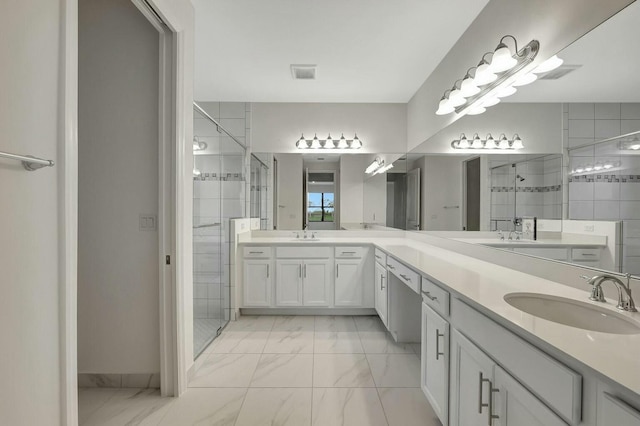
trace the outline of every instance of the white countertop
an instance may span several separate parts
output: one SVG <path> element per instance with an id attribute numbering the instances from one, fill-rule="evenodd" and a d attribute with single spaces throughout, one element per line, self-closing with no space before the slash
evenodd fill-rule
<path id="1" fill-rule="evenodd" d="M 322 238 L 315 242 L 295 242 L 290 238 L 253 238 L 242 235 L 238 244 L 265 245 L 280 244 L 332 244 L 372 244 L 402 262 L 474 303 L 480 308 L 495 314 L 503 324 L 511 325 L 538 338 L 585 365 L 634 392 L 640 394 L 640 374 L 638 370 L 640 351 L 640 335 L 620 335 L 584 330 L 549 321 L 526 313 L 508 304 L 504 299 L 505 294 L 516 292 L 532 292 L 559 296 L 597 305 L 618 312 L 611 301 L 616 299 L 610 288 L 607 295 L 609 301 L 605 304 L 589 301 L 587 288 L 583 291 L 565 285 L 450 251 L 408 238 L 359 237 L 347 238 Z M 640 324 L 640 313 L 624 313 L 624 315 Z"/>
<path id="2" fill-rule="evenodd" d="M 595 248 L 599 248 L 606 247 L 606 241 L 592 241 L 578 240 L 574 238 L 566 237 L 555 239 L 539 239 L 535 241 L 525 240 L 501 240 L 497 238 L 492 239 L 480 238 L 454 238 L 455 240 L 467 243 L 478 244 L 494 247 L 504 248 L 511 247 L 535 247 L 540 248 L 559 247 L 572 247 Z"/>

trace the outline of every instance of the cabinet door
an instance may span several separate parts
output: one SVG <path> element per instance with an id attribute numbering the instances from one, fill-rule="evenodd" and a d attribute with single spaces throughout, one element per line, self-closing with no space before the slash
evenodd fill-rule
<path id="1" fill-rule="evenodd" d="M 423 302 L 422 307 L 422 340 L 421 373 L 421 386 L 423 391 L 443 425 L 448 425 L 449 379 L 449 323 Z"/>
<path id="2" fill-rule="evenodd" d="M 613 425 L 620 426 L 640 426 L 640 411 L 636 408 L 629 405 L 620 399 L 606 392 L 598 392 L 597 421 L 597 426 L 609 426 Z"/>
<path id="3" fill-rule="evenodd" d="M 318 260 L 316 261 L 305 261 L 303 265 L 303 301 L 305 306 L 329 306 L 329 296 L 331 272 L 331 262 L 327 260 Z"/>
<path id="4" fill-rule="evenodd" d="M 496 424 L 491 422 L 489 416 L 496 413 L 493 402 L 495 401 L 492 382 L 493 361 L 472 343 L 454 329 L 451 333 L 451 367 L 450 396 L 451 400 L 450 411 L 450 425 L 455 426 L 470 426 Z"/>
<path id="5" fill-rule="evenodd" d="M 363 305 L 363 291 L 364 287 L 362 277 L 360 260 L 337 260 L 336 265 L 335 290 L 335 306 L 359 306 Z"/>
<path id="6" fill-rule="evenodd" d="M 518 382 L 501 368 L 497 365 L 494 370 L 494 375 L 495 381 L 494 386 L 498 391 L 495 398 L 496 404 L 495 412 L 498 417 L 494 421 L 494 425 L 525 426 L 566 426 L 566 423 Z M 608 424 L 622 425 L 622 423 L 613 422 Z"/>
<path id="7" fill-rule="evenodd" d="M 276 260 L 276 306 L 302 306 L 302 276 L 303 262 L 295 260 Z"/>
<path id="8" fill-rule="evenodd" d="M 261 306 L 259 307 L 271 306 L 272 280 L 271 261 L 267 260 L 244 260 L 244 305 L 248 307 Z"/>
<path id="9" fill-rule="evenodd" d="M 375 265 L 375 290 L 374 294 L 375 298 L 375 308 L 381 320 L 386 327 L 388 324 L 387 316 L 388 308 L 387 285 L 387 271 L 385 267 L 376 262 Z"/>

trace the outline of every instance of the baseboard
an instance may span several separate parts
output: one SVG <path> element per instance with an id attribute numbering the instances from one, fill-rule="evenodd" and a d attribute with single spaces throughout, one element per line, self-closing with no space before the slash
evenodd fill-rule
<path id="1" fill-rule="evenodd" d="M 240 308 L 241 315 L 310 315 L 343 316 L 347 315 L 362 316 L 377 315 L 375 308 L 324 308 L 302 307 L 293 307 L 291 308 Z"/>
<path id="2" fill-rule="evenodd" d="M 145 389 L 150 388 L 160 388 L 160 373 L 148 374 L 107 374 L 85 373 L 78 373 L 78 388 L 141 388 Z"/>

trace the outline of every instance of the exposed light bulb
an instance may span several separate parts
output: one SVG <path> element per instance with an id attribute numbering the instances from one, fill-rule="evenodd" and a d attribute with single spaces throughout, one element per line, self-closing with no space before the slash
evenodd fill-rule
<path id="1" fill-rule="evenodd" d="M 491 71 L 490 65 L 486 60 L 482 59 L 477 68 L 474 77 L 474 83 L 478 86 L 485 85 L 491 83 L 497 79 L 497 75 Z"/>
<path id="2" fill-rule="evenodd" d="M 518 78 L 513 84 L 512 82 L 512 86 L 517 87 L 524 86 L 529 84 L 537 80 L 537 75 L 533 73 L 527 73 Z"/>
<path id="3" fill-rule="evenodd" d="M 458 145 L 460 149 L 468 149 L 470 146 L 469 142 L 464 134 L 463 133 L 460 137 L 460 141 L 459 141 Z"/>
<path id="4" fill-rule="evenodd" d="M 467 115 L 478 115 L 484 113 L 486 110 L 486 108 L 482 106 L 475 106 L 467 111 Z"/>
<path id="5" fill-rule="evenodd" d="M 576 173 L 580 173 L 584 172 L 584 168 L 581 166 L 579 166 L 576 170 L 575 169 Z"/>
<path id="6" fill-rule="evenodd" d="M 342 134 L 338 142 L 337 148 L 342 149 L 346 149 L 348 148 L 348 144 L 346 138 L 345 140 L 344 134 Z"/>
<path id="7" fill-rule="evenodd" d="M 317 134 L 315 134 L 311 144 L 311 148 L 314 149 L 319 149 L 322 147 L 320 143 L 320 141 L 317 137 Z"/>
<path id="8" fill-rule="evenodd" d="M 296 147 L 299 149 L 304 149 L 308 148 L 308 144 L 304 137 L 303 133 L 300 138 L 296 143 Z"/>
<path id="9" fill-rule="evenodd" d="M 596 163 L 593 167 L 594 170 L 598 171 L 603 169 L 603 167 L 602 163 Z"/>
<path id="10" fill-rule="evenodd" d="M 545 73 L 557 68 L 564 62 L 556 54 L 542 63 L 532 71 L 537 74 Z"/>
<path id="11" fill-rule="evenodd" d="M 482 89 L 478 88 L 472 77 L 467 73 L 461 84 L 460 90 L 462 95 L 467 98 L 478 94 Z"/>
<path id="12" fill-rule="evenodd" d="M 495 73 L 503 72 L 508 70 L 514 67 L 518 62 L 512 55 L 511 51 L 505 44 L 501 42 L 496 48 L 493 54 L 490 65 L 490 70 Z"/>
<path id="13" fill-rule="evenodd" d="M 512 144 L 512 148 L 518 150 L 523 149 L 524 147 L 522 140 L 517 133 L 514 137 Z"/>
<path id="14" fill-rule="evenodd" d="M 351 143 L 351 148 L 355 149 L 359 149 L 362 147 L 362 143 L 358 138 L 356 133 L 353 140 Z"/>
<path id="15" fill-rule="evenodd" d="M 473 140 L 471 144 L 471 148 L 478 149 L 479 149 L 483 148 L 483 144 L 482 141 L 477 133 L 476 133 L 473 138 Z"/>
<path id="16" fill-rule="evenodd" d="M 490 149 L 494 149 L 498 148 L 498 144 L 492 136 L 491 134 L 488 134 L 486 138 L 485 147 L 486 148 Z"/>
<path id="17" fill-rule="evenodd" d="M 516 93 L 517 91 L 516 87 L 511 86 L 507 86 L 497 91 L 495 95 L 496 97 L 501 98 L 510 96 Z"/>
<path id="18" fill-rule="evenodd" d="M 633 150 L 640 150 L 640 142 L 639 144 L 635 144 L 630 146 L 630 149 Z"/>
<path id="19" fill-rule="evenodd" d="M 608 164 L 610 163 L 606 164 L 603 166 L 605 170 L 606 169 L 610 169 L 614 167 L 613 164 Z"/>
<path id="20" fill-rule="evenodd" d="M 499 149 L 508 149 L 509 147 L 509 142 L 505 134 L 501 134 L 498 146 Z"/>
<path id="21" fill-rule="evenodd" d="M 325 148 L 335 148 L 334 143 L 333 139 L 332 139 L 330 134 L 329 134 L 325 142 Z"/>
<path id="22" fill-rule="evenodd" d="M 194 168 L 193 171 L 193 175 L 197 177 L 197 176 L 201 176 L 201 174 L 202 174 L 200 170 L 196 168 Z"/>
<path id="23" fill-rule="evenodd" d="M 437 115 L 445 115 L 451 113 L 455 111 L 455 107 L 453 106 L 451 101 L 445 96 L 443 96 L 440 101 L 439 104 L 438 110 L 436 112 Z"/>
<path id="24" fill-rule="evenodd" d="M 593 169 L 594 168 L 590 165 L 586 166 L 584 170 L 587 172 L 591 172 Z"/>

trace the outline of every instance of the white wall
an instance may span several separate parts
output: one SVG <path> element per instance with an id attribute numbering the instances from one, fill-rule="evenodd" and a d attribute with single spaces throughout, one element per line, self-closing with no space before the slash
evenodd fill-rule
<path id="1" fill-rule="evenodd" d="M 463 192 L 462 178 L 463 174 L 463 162 L 467 157 L 453 156 L 426 156 L 417 162 L 421 168 L 422 206 L 421 210 L 423 229 L 431 231 L 440 230 L 462 230 Z M 451 208 L 456 205 L 459 208 Z"/>
<path id="2" fill-rule="evenodd" d="M 461 151 L 454 151 L 451 147 L 451 142 L 459 138 L 462 132 L 470 140 L 476 132 L 483 140 L 489 132 L 497 140 L 502 132 L 510 139 L 517 133 L 523 140 L 525 148 L 516 152 L 520 154 L 541 153 L 562 153 L 562 104 L 556 103 L 505 103 L 489 108 L 485 113 L 474 116 L 467 116 L 451 124 L 434 135 L 427 141 L 412 149 L 412 153 L 416 152 L 425 153 L 452 153 Z"/>
<path id="3" fill-rule="evenodd" d="M 277 204 L 278 208 L 277 217 L 277 230 L 301 230 L 303 221 L 302 213 L 303 209 L 303 160 L 301 154 L 276 154 L 275 157 L 278 162 L 278 172 L 277 183 L 278 187 L 277 196 L 278 197 Z"/>
<path id="4" fill-rule="evenodd" d="M 361 223 L 363 220 L 363 196 L 364 170 L 371 160 L 367 156 L 357 155 L 342 155 L 340 162 L 340 184 L 341 204 L 339 214 L 340 220 L 340 224 L 355 223 Z"/>
<path id="5" fill-rule="evenodd" d="M 61 423 L 61 379 L 63 375 L 60 353 L 62 349 L 60 298 L 64 294 L 63 245 L 63 205 L 59 200 L 63 197 L 64 169 L 64 129 L 62 125 L 65 87 L 63 77 L 65 53 L 63 49 L 64 1 L 37 0 L 28 2 L 10 1 L 0 2 L 0 24 L 3 41 L 0 45 L 2 68 L 0 74 L 0 128 L 2 132 L 0 150 L 55 160 L 56 167 L 27 172 L 19 162 L 0 159 L 0 196 L 2 203 L 0 210 L 0 268 L 2 275 L 0 290 L 0 338 L 2 342 L 0 374 L 4 381 L 0 391 L 0 425 L 53 425 Z"/>
<path id="6" fill-rule="evenodd" d="M 82 0 L 79 7 L 79 180 L 78 335 L 78 373 L 158 373 L 160 369 L 159 317 L 158 232 L 139 230 L 139 214 L 158 214 L 158 94 L 159 50 L 158 33 L 129 0 Z"/>
<path id="7" fill-rule="evenodd" d="M 363 142 L 363 146 L 359 153 L 384 153 L 405 152 L 407 141 L 407 104 L 370 104 L 298 103 L 252 103 L 252 151 L 257 152 L 297 152 L 295 144 L 303 132 L 307 139 L 312 139 L 317 132 L 318 138 L 325 139 L 330 132 L 333 138 L 340 138 L 342 131 L 346 139 L 352 139 L 355 132 Z"/>
<path id="8" fill-rule="evenodd" d="M 513 34 L 522 45 L 533 39 L 540 41 L 541 49 L 534 63 L 539 63 L 550 57 L 614 14 L 633 1 L 629 0 L 574 0 L 559 2 L 551 0 L 538 1 L 522 0 L 492 0 L 486 6 L 412 98 L 409 103 L 407 112 L 408 124 L 408 146 L 409 150 L 423 143 L 442 129 L 457 119 L 456 114 L 441 116 L 435 114 L 440 99 L 445 90 L 451 88 L 456 80 L 463 77 L 467 69 L 477 64 L 484 53 L 495 48 L 500 38 L 506 34 Z M 488 114 L 484 113 L 477 117 L 481 119 Z"/>
<path id="9" fill-rule="evenodd" d="M 363 216 L 362 221 L 366 223 L 371 223 L 386 226 L 387 218 L 387 173 L 382 173 L 371 176 L 367 176 L 364 181 L 363 194 Z"/>

